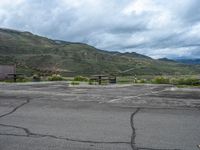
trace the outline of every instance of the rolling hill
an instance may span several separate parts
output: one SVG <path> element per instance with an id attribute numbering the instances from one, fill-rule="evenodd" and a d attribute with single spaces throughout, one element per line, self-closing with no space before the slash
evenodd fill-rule
<path id="1" fill-rule="evenodd" d="M 24 32 L 8 29 L 0 28 L 0 64 L 17 64 L 17 72 L 24 73 L 30 75 L 36 72 L 59 72 L 69 74 L 79 75 L 106 74 L 131 75 L 135 74 L 142 75 L 148 75 L 191 74 L 200 74 L 200 67 L 195 65 L 191 67 L 191 65 L 183 64 L 170 61 L 156 60 L 146 56 L 135 53 L 128 53 L 112 52 L 101 50 L 89 45 L 82 43 L 75 43 L 57 40 L 50 39 L 33 34 L 29 32 Z"/>

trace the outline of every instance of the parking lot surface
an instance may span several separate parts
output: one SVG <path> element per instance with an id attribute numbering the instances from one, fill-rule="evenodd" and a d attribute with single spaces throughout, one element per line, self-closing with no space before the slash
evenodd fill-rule
<path id="1" fill-rule="evenodd" d="M 44 83 L 0 83 L 0 150 L 93 150 L 189 150 L 199 150 L 197 146 L 200 144 L 200 89 L 196 88 L 179 88 L 169 85 L 116 85 L 96 86 L 90 85 L 70 86 L 65 82 L 48 82 Z"/>

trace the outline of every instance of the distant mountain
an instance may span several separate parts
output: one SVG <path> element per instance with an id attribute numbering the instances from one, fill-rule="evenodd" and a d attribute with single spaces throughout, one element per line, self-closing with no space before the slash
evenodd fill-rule
<path id="1" fill-rule="evenodd" d="M 200 66 L 200 59 L 176 59 L 177 62 L 180 62 L 186 64 L 190 64 L 194 65 L 195 64 L 199 64 Z"/>
<path id="2" fill-rule="evenodd" d="M 33 34 L 29 32 L 24 32 L 8 29 L 0 29 L 0 64 L 17 64 L 17 70 L 18 72 L 30 75 L 36 72 L 51 73 L 55 72 L 66 73 L 71 73 L 75 75 L 84 74 L 82 75 L 103 74 L 133 75 L 135 74 L 142 75 L 146 74 L 150 75 L 173 74 L 195 74 L 200 73 L 200 66 L 192 66 L 178 63 L 171 61 L 155 60 L 149 57 L 140 54 L 134 53 L 129 53 L 111 52 L 103 50 L 98 49 L 92 46 L 82 43 L 75 43 L 58 40 L 54 40 L 39 36 Z"/>
<path id="3" fill-rule="evenodd" d="M 161 58 L 157 60 L 168 62 L 176 62 L 176 61 L 171 59 L 165 58 Z"/>

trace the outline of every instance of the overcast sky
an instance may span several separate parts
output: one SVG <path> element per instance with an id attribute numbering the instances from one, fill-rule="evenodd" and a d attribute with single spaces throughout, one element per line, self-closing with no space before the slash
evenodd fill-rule
<path id="1" fill-rule="evenodd" d="M 182 57 L 200 58 L 200 0 L 0 0 L 0 27 L 29 31 L 33 33 L 55 39 L 70 41 L 87 43 L 101 49 L 108 50 L 115 50 L 123 52 L 136 52 L 150 56 L 154 58 L 169 57 L 167 58 Z"/>

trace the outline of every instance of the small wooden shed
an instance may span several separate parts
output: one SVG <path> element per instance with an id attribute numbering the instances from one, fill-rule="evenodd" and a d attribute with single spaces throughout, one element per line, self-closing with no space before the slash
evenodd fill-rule
<path id="1" fill-rule="evenodd" d="M 16 65 L 0 65 L 0 80 L 4 80 L 10 78 L 11 78 L 10 74 L 16 74 Z"/>

